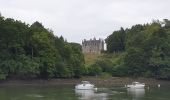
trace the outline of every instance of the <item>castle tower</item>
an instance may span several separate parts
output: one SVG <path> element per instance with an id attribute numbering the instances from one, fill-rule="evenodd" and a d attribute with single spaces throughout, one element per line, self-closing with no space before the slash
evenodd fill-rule
<path id="1" fill-rule="evenodd" d="M 88 40 L 84 39 L 82 42 L 82 47 L 83 53 L 89 53 L 100 54 L 104 49 L 104 41 L 102 39 L 96 40 L 96 38 L 95 38 Z"/>

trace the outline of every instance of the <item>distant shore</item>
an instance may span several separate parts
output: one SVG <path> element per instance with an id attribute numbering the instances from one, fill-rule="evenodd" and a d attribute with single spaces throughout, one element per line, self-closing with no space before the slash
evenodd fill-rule
<path id="1" fill-rule="evenodd" d="M 0 82 L 0 86 L 12 85 L 16 85 L 20 86 L 25 85 L 74 85 L 79 83 L 83 80 L 89 81 L 94 84 L 98 86 L 124 86 L 126 84 L 130 84 L 132 82 L 137 81 L 143 83 L 144 83 L 149 86 L 152 86 L 160 84 L 163 85 L 170 85 L 170 81 L 160 80 L 158 80 L 150 78 L 128 78 L 112 77 L 108 78 L 92 77 L 82 77 L 84 78 L 76 79 L 75 78 L 69 79 L 52 79 L 44 80 L 40 79 L 24 80 L 10 79 L 12 80 L 1 80 Z"/>

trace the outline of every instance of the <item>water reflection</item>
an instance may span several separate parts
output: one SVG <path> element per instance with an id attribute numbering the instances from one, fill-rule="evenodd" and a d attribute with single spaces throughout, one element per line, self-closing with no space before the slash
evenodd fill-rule
<path id="1" fill-rule="evenodd" d="M 75 92 L 79 97 L 79 99 L 84 100 L 107 100 L 107 98 L 108 94 L 106 93 L 98 93 L 97 91 L 91 90 L 75 90 Z"/>
<path id="2" fill-rule="evenodd" d="M 132 96 L 133 100 L 142 100 L 140 99 L 144 98 L 145 93 L 145 89 L 143 87 L 143 89 L 129 88 L 127 90 L 129 95 Z"/>

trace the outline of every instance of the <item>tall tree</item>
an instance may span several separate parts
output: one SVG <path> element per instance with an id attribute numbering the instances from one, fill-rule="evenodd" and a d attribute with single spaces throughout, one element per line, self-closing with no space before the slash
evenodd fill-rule
<path id="1" fill-rule="evenodd" d="M 111 53 L 114 52 L 124 51 L 125 49 L 125 32 L 123 28 L 122 28 L 118 31 L 116 31 L 111 34 L 111 35 L 107 37 L 106 41 L 107 47 L 107 51 Z"/>

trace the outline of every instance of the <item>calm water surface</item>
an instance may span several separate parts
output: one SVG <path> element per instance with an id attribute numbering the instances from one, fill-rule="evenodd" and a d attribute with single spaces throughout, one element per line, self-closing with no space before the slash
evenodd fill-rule
<path id="1" fill-rule="evenodd" d="M 149 88 L 143 89 L 129 89 L 122 87 L 110 87 L 106 88 L 100 87 L 99 88 L 97 91 L 89 90 L 74 90 L 74 86 L 66 85 L 59 85 L 55 86 L 0 86 L 0 100 L 170 100 L 170 86 L 162 86 L 159 88 L 158 88 L 155 86 L 153 86 L 148 89 Z"/>

